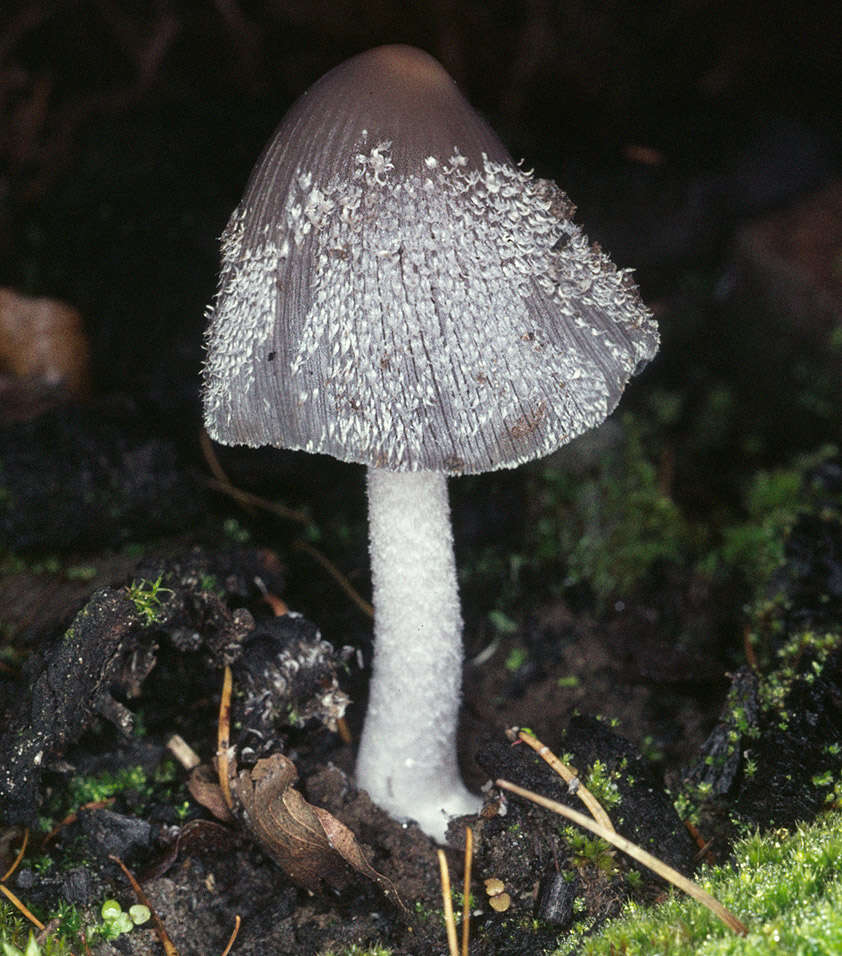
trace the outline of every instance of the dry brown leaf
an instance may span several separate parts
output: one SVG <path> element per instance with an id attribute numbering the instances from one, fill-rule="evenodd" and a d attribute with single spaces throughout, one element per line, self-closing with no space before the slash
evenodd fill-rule
<path id="1" fill-rule="evenodd" d="M 196 819 L 189 822 L 182 827 L 176 839 L 166 849 L 164 853 L 145 868 L 139 878 L 141 884 L 153 879 L 158 879 L 169 871 L 178 858 L 195 857 L 200 859 L 230 852 L 236 840 L 236 831 L 213 821 Z"/>
<path id="2" fill-rule="evenodd" d="M 276 754 L 257 762 L 252 771 L 242 770 L 234 783 L 234 793 L 244 812 L 248 829 L 267 854 L 271 856 L 292 880 L 311 891 L 319 890 L 322 880 L 339 889 L 348 884 L 350 875 L 348 867 L 377 883 L 386 895 L 403 907 L 393 884 L 373 868 L 366 858 L 353 832 L 326 810 L 309 804 L 293 786 L 298 776 L 294 763 L 281 754 Z"/>
<path id="3" fill-rule="evenodd" d="M 187 780 L 188 790 L 195 801 L 206 808 L 218 819 L 227 823 L 233 821 L 233 817 L 226 803 L 215 771 L 208 765 L 202 764 L 192 770 Z"/>

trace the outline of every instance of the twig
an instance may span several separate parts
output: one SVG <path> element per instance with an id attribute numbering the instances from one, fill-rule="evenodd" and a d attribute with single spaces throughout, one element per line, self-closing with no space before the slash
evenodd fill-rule
<path id="1" fill-rule="evenodd" d="M 473 835 L 471 827 L 466 827 L 465 833 L 466 837 L 464 866 L 462 933 L 462 943 L 461 956 L 468 956 L 470 932 L 470 892 L 473 848 Z"/>
<path id="2" fill-rule="evenodd" d="M 705 840 L 695 825 L 688 819 L 683 822 L 685 827 L 696 844 L 698 848 L 695 859 L 700 860 L 704 859 L 709 864 L 715 862 L 713 853 L 709 850 L 714 842 L 713 837 L 709 840 Z"/>
<path id="3" fill-rule="evenodd" d="M 0 890 L 20 912 L 40 930 L 45 928 L 43 923 L 35 917 L 16 895 L 2 883 L 0 883 Z"/>
<path id="4" fill-rule="evenodd" d="M 59 919 L 53 919 L 45 926 L 25 905 L 15 894 L 4 885 L 6 880 L 13 875 L 24 855 L 27 847 L 29 835 L 29 829 L 25 828 L 21 846 L 12 864 L 0 880 L 0 890 L 21 913 L 27 919 L 39 930 L 39 943 L 43 941 L 40 937 L 44 937 L 55 929 Z"/>
<path id="5" fill-rule="evenodd" d="M 202 428 L 199 434 L 199 443 L 204 457 L 215 479 L 221 484 L 234 489 L 227 475 L 222 467 L 211 440 L 206 430 Z"/>
<path id="6" fill-rule="evenodd" d="M 744 651 L 748 665 L 755 673 L 759 672 L 759 664 L 755 650 L 752 641 L 752 634 L 750 626 L 746 625 L 743 630 L 743 645 Z"/>
<path id="7" fill-rule="evenodd" d="M 220 464 L 207 433 L 203 430 L 200 436 L 200 443 L 205 458 L 214 477 L 203 479 L 207 485 L 230 496 L 248 510 L 259 508 L 306 526 L 311 521 L 305 512 L 295 510 L 235 487 L 228 478 Z M 371 604 L 362 598 L 347 578 L 327 557 L 307 541 L 299 539 L 295 542 L 294 547 L 310 555 L 333 577 L 343 591 L 368 617 L 373 618 L 374 612 Z"/>
<path id="8" fill-rule="evenodd" d="M 264 601 L 272 610 L 274 616 L 281 617 L 289 613 L 289 606 L 279 597 L 271 593 L 268 589 L 260 576 L 254 576 L 254 582 L 261 594 Z"/>
<path id="9" fill-rule="evenodd" d="M 347 721 L 344 716 L 336 718 L 337 730 L 340 738 L 345 745 L 349 745 L 353 744 L 353 736 Z"/>
<path id="10" fill-rule="evenodd" d="M 605 840 L 667 880 L 712 911 L 723 923 L 739 935 L 746 935 L 748 931 L 744 924 L 739 920 L 717 900 L 695 883 L 635 844 L 613 831 L 607 829 L 584 815 L 562 804 L 520 787 L 506 780 L 497 779 L 494 786 L 507 790 L 565 817 L 580 826 Z"/>
<path id="11" fill-rule="evenodd" d="M 109 859 L 116 863 L 124 873 L 136 895 L 139 901 L 148 908 L 155 924 L 157 934 L 167 956 L 178 956 L 178 952 L 167 933 L 163 924 L 138 882 L 120 858 L 113 854 L 109 854 Z"/>
<path id="12" fill-rule="evenodd" d="M 360 596 L 345 576 L 328 558 L 312 545 L 302 539 L 298 539 L 294 545 L 297 549 L 302 550 L 316 560 L 334 579 L 347 596 L 357 605 L 360 610 L 370 618 L 374 618 L 374 610 L 372 605 Z"/>
<path id="13" fill-rule="evenodd" d="M 201 759 L 189 744 L 177 733 L 173 733 L 166 742 L 165 746 L 185 770 L 190 771 L 201 764 Z"/>
<path id="14" fill-rule="evenodd" d="M 440 869 L 445 922 L 450 956 L 459 956 L 459 952 L 451 894 L 451 889 L 448 866 L 444 850 L 438 850 L 438 857 Z"/>
<path id="15" fill-rule="evenodd" d="M 14 861 L 6 872 L 0 879 L 0 883 L 5 882 L 15 871 L 23 858 L 28 843 L 29 833 L 29 829 L 25 827 L 24 831 L 22 843 Z"/>
<path id="16" fill-rule="evenodd" d="M 204 478 L 205 482 L 208 486 L 228 495 L 249 511 L 258 508 L 273 513 L 280 517 L 306 526 L 310 519 L 304 512 L 295 510 L 234 486 L 221 466 L 208 434 L 203 430 L 200 435 L 200 445 L 207 464 L 213 474 L 213 478 Z"/>
<path id="17" fill-rule="evenodd" d="M 236 487 L 227 482 L 218 480 L 214 478 L 204 478 L 205 483 L 210 487 L 226 494 L 233 498 L 245 508 L 250 511 L 255 507 L 272 513 L 282 518 L 304 525 L 309 524 L 309 517 L 303 512 L 297 511 L 281 504 Z"/>
<path id="18" fill-rule="evenodd" d="M 219 782 L 223 797 L 229 810 L 233 810 L 233 803 L 230 790 L 228 749 L 230 744 L 230 710 L 232 686 L 232 673 L 229 665 L 225 666 L 219 713 L 218 726 L 217 766 Z"/>
<path id="19" fill-rule="evenodd" d="M 81 805 L 77 810 L 70 813 L 57 824 L 48 833 L 41 842 L 42 847 L 53 840 L 60 831 L 65 827 L 77 821 L 78 817 L 78 810 L 96 810 L 105 808 L 113 804 L 116 798 L 112 797 L 108 797 L 101 800 L 89 802 Z"/>
<path id="20" fill-rule="evenodd" d="M 569 767 L 533 734 L 519 731 L 517 738 L 532 748 L 558 775 L 562 777 L 575 794 L 580 798 L 596 821 L 606 828 L 615 831 L 613 825 L 607 813 L 590 791 L 582 784 L 574 770 Z"/>
<path id="21" fill-rule="evenodd" d="M 239 931 L 241 923 L 241 918 L 239 915 L 235 915 L 235 925 L 230 938 L 221 956 L 228 956 L 233 946 Z"/>

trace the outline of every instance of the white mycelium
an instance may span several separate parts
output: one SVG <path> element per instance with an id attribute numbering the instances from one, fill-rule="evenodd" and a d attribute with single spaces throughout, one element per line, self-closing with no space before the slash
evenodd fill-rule
<path id="1" fill-rule="evenodd" d="M 219 291 L 210 310 L 203 395 L 206 429 L 225 444 L 270 445 L 327 454 L 367 465 L 376 633 L 374 672 L 358 761 L 358 782 L 394 816 L 416 818 L 430 835 L 442 841 L 448 815 L 475 812 L 480 801 L 466 790 L 457 768 L 455 742 L 462 655 L 461 623 L 444 475 L 489 471 L 545 455 L 605 418 L 615 408 L 627 380 L 657 350 L 658 330 L 628 273 L 618 270 L 572 221 L 573 207 L 558 187 L 521 169 L 435 61 L 419 50 L 399 46 L 377 48 L 339 65 L 296 102 L 262 156 L 223 237 Z"/>

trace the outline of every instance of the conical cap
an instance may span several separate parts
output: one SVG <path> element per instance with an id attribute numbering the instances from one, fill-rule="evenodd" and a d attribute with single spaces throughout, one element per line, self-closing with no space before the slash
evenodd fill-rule
<path id="1" fill-rule="evenodd" d="M 628 272 L 617 269 L 572 220 L 573 207 L 559 187 L 520 168 L 435 59 L 413 48 L 391 45 L 358 55 L 327 74 L 296 102 L 268 145 L 223 236 L 219 290 L 209 312 L 204 388 L 205 423 L 210 436 L 223 443 L 302 449 L 385 469 L 476 473 L 514 465 L 547 454 L 605 418 L 615 408 L 628 378 L 657 351 L 658 331 Z"/>

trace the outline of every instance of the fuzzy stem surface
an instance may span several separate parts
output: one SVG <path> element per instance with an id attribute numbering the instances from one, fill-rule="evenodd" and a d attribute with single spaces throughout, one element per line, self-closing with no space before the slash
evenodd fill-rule
<path id="1" fill-rule="evenodd" d="M 357 762 L 357 782 L 377 804 L 397 818 L 414 818 L 428 835 L 443 843 L 449 817 L 478 812 L 482 800 L 466 790 L 457 765 L 456 738 L 463 658 L 462 631 L 446 476 L 431 472 L 391 472 L 371 467 L 368 471 L 369 526 L 375 620 L 374 660 L 368 707 Z"/>

